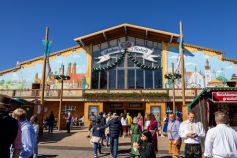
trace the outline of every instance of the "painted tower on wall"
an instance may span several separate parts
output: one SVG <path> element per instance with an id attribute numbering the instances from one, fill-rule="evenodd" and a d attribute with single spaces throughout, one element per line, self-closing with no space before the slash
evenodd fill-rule
<path id="1" fill-rule="evenodd" d="M 51 72 L 49 76 L 46 81 L 46 83 L 50 89 L 59 89 L 61 85 L 58 81 L 54 79 L 53 75 L 60 75 L 62 72 L 62 63 L 65 67 L 65 74 L 70 75 L 70 80 L 65 81 L 64 88 L 68 89 L 73 88 L 79 88 L 77 89 L 85 88 L 89 88 L 90 72 L 90 68 L 88 63 L 89 59 L 88 54 L 81 48 L 77 48 L 79 49 L 65 51 L 62 53 L 57 53 L 52 56 L 50 56 L 49 61 L 51 68 Z M 20 67 L 20 68 L 4 74 L 0 76 L 0 89 L 31 89 L 33 83 L 41 83 L 42 79 L 41 80 L 43 63 L 41 59 L 35 60 L 25 64 Z"/>
<path id="2" fill-rule="evenodd" d="M 186 44 L 184 51 L 185 67 L 185 82 L 187 88 L 194 88 L 217 87 L 223 87 L 227 86 L 226 82 L 230 80 L 235 73 L 236 75 L 237 67 L 237 60 L 229 59 L 223 57 L 223 53 L 210 49 L 197 46 L 189 45 L 191 44 Z M 173 44 L 168 44 L 169 50 L 167 53 L 167 59 L 168 71 L 163 73 L 171 72 L 171 64 L 173 63 L 178 66 L 175 69 L 179 70 L 180 63 L 180 58 L 178 49 L 177 45 Z M 181 88 L 181 79 L 176 82 L 176 88 Z M 165 84 L 165 87 L 168 88 L 167 84 Z M 170 82 L 166 80 L 166 83 Z"/>
<path id="3" fill-rule="evenodd" d="M 204 77 L 205 81 L 205 87 L 207 87 L 209 82 L 213 81 L 212 80 L 211 67 L 210 67 L 208 59 L 206 59 L 205 72 L 205 79 Z"/>

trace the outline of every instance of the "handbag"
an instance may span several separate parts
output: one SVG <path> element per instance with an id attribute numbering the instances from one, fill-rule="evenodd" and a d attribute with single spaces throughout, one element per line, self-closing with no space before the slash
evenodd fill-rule
<path id="1" fill-rule="evenodd" d="M 102 137 L 92 136 L 92 138 L 91 142 L 96 143 L 100 143 L 102 139 L 100 138 Z"/>

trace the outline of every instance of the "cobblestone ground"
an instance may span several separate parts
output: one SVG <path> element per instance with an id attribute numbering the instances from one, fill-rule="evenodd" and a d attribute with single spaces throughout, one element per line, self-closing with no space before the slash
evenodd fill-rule
<path id="1" fill-rule="evenodd" d="M 75 130 L 72 130 L 70 134 L 69 134 L 64 131 L 59 131 L 61 132 L 55 131 L 55 132 L 51 134 L 45 133 L 44 134 L 40 139 L 39 146 L 39 158 L 92 158 L 94 157 L 92 145 L 89 142 L 90 138 L 86 138 L 87 134 L 88 134 L 87 129 L 79 129 Z M 119 140 L 119 155 L 118 157 L 124 158 L 128 158 L 131 156 L 129 155 L 130 149 L 130 138 L 122 138 L 122 136 Z M 168 152 L 167 145 L 168 143 L 166 138 L 159 137 L 158 145 L 159 151 L 157 155 L 157 157 L 169 157 Z M 110 158 L 109 152 L 109 148 L 105 147 L 101 149 L 103 153 L 100 157 L 106 158 Z M 183 151 L 183 146 L 182 149 Z"/>

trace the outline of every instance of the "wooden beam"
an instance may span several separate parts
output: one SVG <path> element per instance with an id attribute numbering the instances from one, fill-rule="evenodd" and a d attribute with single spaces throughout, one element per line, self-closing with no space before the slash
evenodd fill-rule
<path id="1" fill-rule="evenodd" d="M 171 35 L 169 43 L 172 43 L 173 37 L 173 35 Z"/>
<path id="2" fill-rule="evenodd" d="M 106 41 L 107 41 L 107 37 L 105 32 L 103 32 L 103 36 Z"/>
<path id="3" fill-rule="evenodd" d="M 145 37 L 147 40 L 148 34 L 148 30 L 146 30 L 146 34 Z"/>
<path id="4" fill-rule="evenodd" d="M 128 27 L 124 26 L 125 35 L 127 35 L 127 28 Z"/>
<path id="5" fill-rule="evenodd" d="M 84 42 L 80 39 L 79 41 L 82 46 L 85 46 Z"/>

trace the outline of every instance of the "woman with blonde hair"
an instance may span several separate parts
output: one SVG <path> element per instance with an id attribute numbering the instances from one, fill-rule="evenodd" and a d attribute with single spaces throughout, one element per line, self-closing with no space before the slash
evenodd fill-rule
<path id="1" fill-rule="evenodd" d="M 131 153 L 135 158 L 135 156 L 139 156 L 140 155 L 139 153 L 138 146 L 138 142 L 140 139 L 141 133 L 141 129 L 139 125 L 138 124 L 138 118 L 136 117 L 133 118 L 133 123 L 131 125 L 131 135 L 132 133 L 131 138 Z"/>

